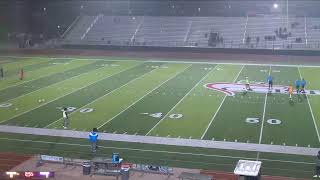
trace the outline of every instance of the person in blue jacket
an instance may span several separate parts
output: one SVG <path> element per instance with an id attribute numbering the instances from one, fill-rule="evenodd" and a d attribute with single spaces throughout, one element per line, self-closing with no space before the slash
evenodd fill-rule
<path id="1" fill-rule="evenodd" d="M 91 143 L 91 150 L 92 152 L 96 152 L 97 147 L 97 143 L 98 137 L 97 128 L 92 128 L 94 129 L 90 132 L 89 136 L 89 140 Z"/>
<path id="2" fill-rule="evenodd" d="M 269 89 L 270 91 L 273 87 L 273 78 L 270 74 L 267 78 L 268 83 L 269 87 Z"/>
<path id="3" fill-rule="evenodd" d="M 301 83 L 301 92 L 304 93 L 305 93 L 305 88 L 306 82 L 304 78 L 302 78 Z"/>

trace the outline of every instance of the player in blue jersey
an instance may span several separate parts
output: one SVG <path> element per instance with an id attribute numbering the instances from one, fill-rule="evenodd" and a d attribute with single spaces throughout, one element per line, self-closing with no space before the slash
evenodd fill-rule
<path id="1" fill-rule="evenodd" d="M 272 89 L 273 85 L 273 78 L 270 74 L 267 78 L 267 80 L 269 87 L 269 91 Z"/>
<path id="2" fill-rule="evenodd" d="M 89 136 L 89 140 L 91 143 L 91 150 L 94 154 L 96 152 L 97 146 L 98 137 L 97 128 L 92 128 L 94 129 L 90 132 Z"/>
<path id="3" fill-rule="evenodd" d="M 301 84 L 300 79 L 298 79 L 295 81 L 296 91 L 298 95 L 300 91 L 300 86 Z"/>

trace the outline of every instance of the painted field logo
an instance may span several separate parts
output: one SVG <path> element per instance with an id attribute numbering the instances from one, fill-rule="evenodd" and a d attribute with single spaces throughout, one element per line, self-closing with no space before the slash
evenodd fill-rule
<path id="1" fill-rule="evenodd" d="M 209 83 L 204 85 L 206 88 L 225 93 L 228 96 L 234 96 L 236 92 L 244 92 L 246 91 L 245 86 L 245 84 L 237 83 Z M 283 86 L 279 85 L 273 86 L 272 90 L 270 91 L 269 92 L 268 86 L 267 84 L 262 84 L 258 83 L 260 84 L 250 84 L 251 91 L 249 92 L 262 93 L 266 93 L 270 92 L 270 93 L 288 94 L 288 86 Z M 312 95 L 320 95 L 320 91 L 318 90 L 305 90 L 305 93 L 303 94 Z M 294 94 L 296 94 L 296 91 L 294 91 Z"/>

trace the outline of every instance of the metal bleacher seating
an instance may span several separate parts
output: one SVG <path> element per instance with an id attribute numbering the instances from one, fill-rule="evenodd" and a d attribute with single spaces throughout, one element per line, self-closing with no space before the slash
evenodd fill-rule
<path id="1" fill-rule="evenodd" d="M 320 47 L 320 18 L 307 18 L 307 39 L 308 47 L 312 48 L 316 48 L 319 49 Z"/>
<path id="2" fill-rule="evenodd" d="M 82 16 L 74 26 L 71 31 L 70 31 L 66 37 L 66 40 L 78 43 L 79 42 L 80 42 L 82 36 L 86 31 L 88 27 L 89 27 L 91 23 L 94 19 L 96 17 L 92 16 Z"/>
<path id="3" fill-rule="evenodd" d="M 210 32 L 218 33 L 223 39 L 223 43 L 218 44 L 216 47 L 234 48 L 265 48 L 272 49 L 295 48 L 319 48 L 320 38 L 320 18 L 296 17 L 289 18 L 288 23 L 286 17 L 278 16 L 240 17 L 187 17 L 165 16 L 106 16 L 100 15 L 98 16 L 82 16 L 73 26 L 65 38 L 66 42 L 73 44 L 113 45 L 155 46 L 172 47 L 194 46 L 201 47 L 208 47 L 208 41 Z M 280 28 L 286 27 L 287 31 L 292 35 L 284 39 L 277 36 L 275 40 L 265 40 L 265 36 L 276 36 L 276 30 Z M 247 36 L 251 38 L 250 44 L 246 42 Z M 258 36 L 259 42 L 255 41 Z"/>
<path id="4" fill-rule="evenodd" d="M 187 18 L 183 17 L 144 17 L 143 22 L 137 33 L 135 37 L 135 42 L 139 44 L 143 44 L 144 43 L 147 45 L 151 46 L 155 45 L 166 46 L 175 46 L 184 42 L 187 35 L 189 24 L 190 23 Z"/>

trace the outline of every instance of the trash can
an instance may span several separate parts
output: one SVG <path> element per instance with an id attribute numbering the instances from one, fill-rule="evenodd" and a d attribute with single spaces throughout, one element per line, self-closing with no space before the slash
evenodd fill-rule
<path id="1" fill-rule="evenodd" d="M 91 171 L 91 166 L 90 162 L 84 162 L 82 166 L 83 166 L 83 175 L 90 175 Z"/>
<path id="2" fill-rule="evenodd" d="M 122 169 L 121 172 L 121 180 L 129 180 L 129 169 Z"/>

